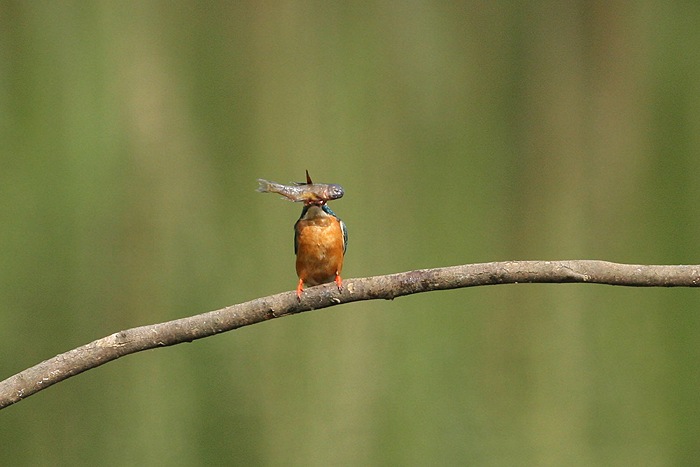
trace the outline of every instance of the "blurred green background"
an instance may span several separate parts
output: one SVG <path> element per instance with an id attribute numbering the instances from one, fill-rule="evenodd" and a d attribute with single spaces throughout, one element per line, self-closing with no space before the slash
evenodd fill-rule
<path id="1" fill-rule="evenodd" d="M 254 191 L 259 177 L 285 182 L 302 179 L 306 168 L 316 181 L 343 184 L 347 195 L 332 207 L 348 224 L 350 240 L 343 277 L 360 277 L 420 268 L 512 259 L 590 259 L 657 264 L 699 263 L 700 203 L 700 6 L 692 2 L 349 2 L 45 2 L 1 2 L 0 14 L 0 380 L 45 359 L 119 330 L 192 315 L 296 287 L 291 231 L 301 207 Z M 269 322 L 184 345 L 132 355 L 68 380 L 0 412 L 1 465 L 412 465 L 690 465 L 700 456 L 700 292 L 688 289 L 634 289 L 589 285 L 508 285 L 423 294 L 385 302 L 356 303 Z"/>

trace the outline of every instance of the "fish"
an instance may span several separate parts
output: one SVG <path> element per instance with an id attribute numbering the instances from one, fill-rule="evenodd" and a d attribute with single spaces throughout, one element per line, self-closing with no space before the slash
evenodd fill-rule
<path id="1" fill-rule="evenodd" d="M 302 182 L 298 182 L 291 185 L 286 185 L 262 179 L 257 180 L 259 184 L 257 191 L 262 192 L 276 193 L 294 202 L 303 202 L 305 206 L 314 205 L 322 206 L 329 201 L 338 199 L 344 196 L 344 191 L 341 185 L 335 184 L 316 184 L 312 182 L 307 169 L 306 174 L 306 183 Z"/>

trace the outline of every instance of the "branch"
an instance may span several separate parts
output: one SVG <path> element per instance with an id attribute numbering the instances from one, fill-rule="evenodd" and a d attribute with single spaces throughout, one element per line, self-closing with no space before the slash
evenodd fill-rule
<path id="1" fill-rule="evenodd" d="M 0 382 L 0 410 L 63 380 L 126 355 L 149 349 L 174 345 L 210 336 L 268 320 L 307 311 L 361 300 L 388 299 L 422 292 L 488 285 L 519 283 L 592 283 L 625 286 L 650 287 L 700 287 L 700 265 L 661 266 L 655 265 L 630 265 L 592 260 L 574 260 L 570 261 L 517 261 L 484 263 L 411 271 L 397 274 L 345 280 L 343 289 L 340 293 L 333 283 L 307 288 L 299 303 L 294 292 L 286 292 L 257 299 L 195 316 L 124 330 L 53 357 Z"/>

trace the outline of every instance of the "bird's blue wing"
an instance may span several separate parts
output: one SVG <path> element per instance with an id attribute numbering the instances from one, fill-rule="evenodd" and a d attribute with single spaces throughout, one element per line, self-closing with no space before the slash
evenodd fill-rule
<path id="1" fill-rule="evenodd" d="M 342 220 L 338 218 L 343 236 L 343 252 L 344 254 L 347 248 L 348 238 L 347 228 L 346 225 Z"/>
<path id="2" fill-rule="evenodd" d="M 298 220 L 295 222 L 294 227 L 294 233 L 295 231 L 294 240 L 294 252 L 296 256 L 298 249 L 298 236 L 299 234 L 297 228 L 298 223 L 303 219 L 305 215 L 309 208 L 309 206 L 304 206 L 302 210 L 301 214 Z"/>

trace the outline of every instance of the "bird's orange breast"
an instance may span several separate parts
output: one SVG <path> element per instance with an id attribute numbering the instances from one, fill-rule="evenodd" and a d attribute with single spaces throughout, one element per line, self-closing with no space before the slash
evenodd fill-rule
<path id="1" fill-rule="evenodd" d="M 302 219 L 297 224 L 297 248 L 296 269 L 298 277 L 306 284 L 311 286 L 333 281 L 341 273 L 344 255 L 344 246 L 343 233 L 338 219 L 332 216 L 324 216 L 310 219 Z"/>

